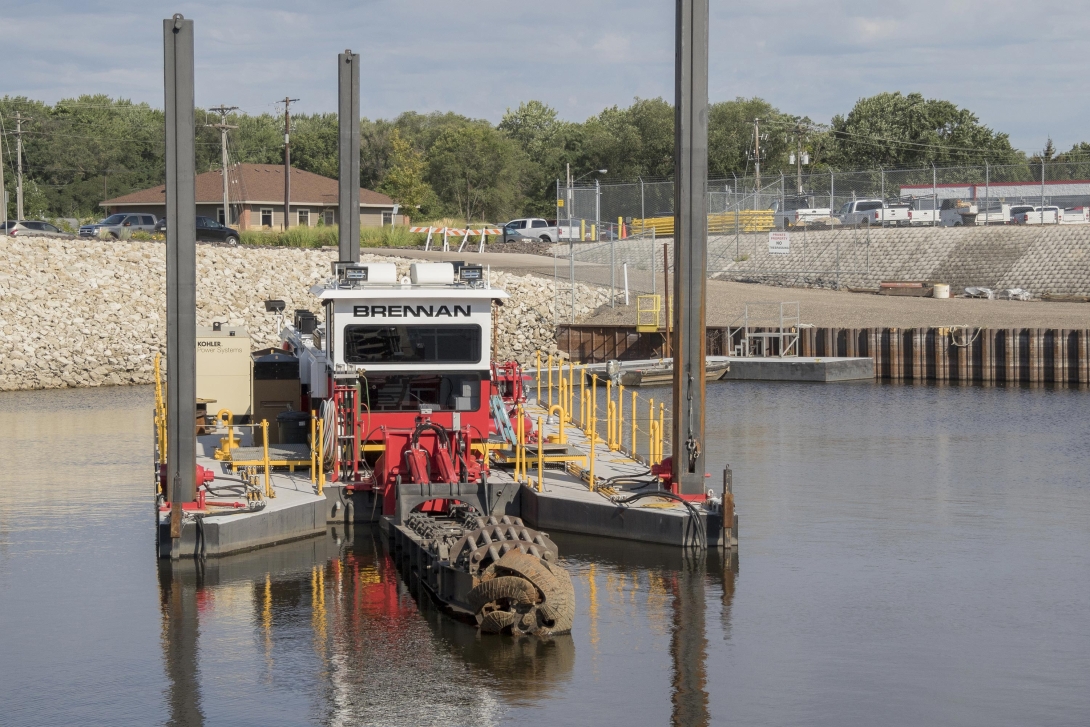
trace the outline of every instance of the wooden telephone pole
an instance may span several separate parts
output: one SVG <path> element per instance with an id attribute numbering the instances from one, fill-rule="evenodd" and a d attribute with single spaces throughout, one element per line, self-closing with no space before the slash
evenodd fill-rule
<path id="1" fill-rule="evenodd" d="M 210 111 L 220 114 L 222 121 L 218 124 L 208 124 L 207 127 L 219 129 L 221 133 L 221 160 L 223 205 L 224 215 L 223 224 L 230 228 L 231 222 L 229 199 L 228 170 L 227 135 L 228 130 L 237 129 L 237 125 L 227 125 L 227 114 L 238 109 L 238 107 L 232 107 L 222 106 L 210 108 Z"/>
<path id="2" fill-rule="evenodd" d="M 285 106 L 284 117 L 284 166 L 285 180 L 284 203 L 284 212 L 283 229 L 286 231 L 289 227 L 290 199 L 290 104 L 299 100 L 286 97 L 282 100 Z"/>

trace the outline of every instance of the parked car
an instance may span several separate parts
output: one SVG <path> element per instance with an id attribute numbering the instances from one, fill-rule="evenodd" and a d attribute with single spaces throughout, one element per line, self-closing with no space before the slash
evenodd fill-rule
<path id="1" fill-rule="evenodd" d="M 106 234 L 116 239 L 121 238 L 123 234 L 137 231 L 152 232 L 156 224 L 156 219 L 154 215 L 145 213 L 116 213 L 97 223 L 80 226 L 79 231 L 79 237 L 95 237 Z"/>
<path id="2" fill-rule="evenodd" d="M 23 236 L 39 234 L 66 236 L 71 236 L 52 224 L 44 221 L 34 221 L 22 220 L 18 221 L 10 220 L 5 224 L 0 222 L 0 233 L 5 233 L 11 236 Z"/>
<path id="3" fill-rule="evenodd" d="M 236 230 L 229 228 L 210 218 L 200 216 L 196 218 L 196 241 L 211 242 L 225 242 L 232 245 L 238 244 L 240 239 L 240 233 Z M 165 235 L 166 229 L 166 218 L 155 224 L 154 231 Z"/>

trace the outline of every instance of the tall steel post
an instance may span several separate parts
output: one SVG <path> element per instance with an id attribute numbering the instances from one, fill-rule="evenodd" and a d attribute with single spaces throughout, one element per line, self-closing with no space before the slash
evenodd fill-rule
<path id="1" fill-rule="evenodd" d="M 195 245 L 196 229 L 195 184 L 194 59 L 194 23 L 177 14 L 163 21 L 164 54 L 166 190 L 167 434 L 169 498 L 173 505 L 171 532 L 173 542 L 172 557 L 179 557 L 178 544 L 181 533 L 181 503 L 196 500 L 196 428 L 195 356 L 196 348 Z"/>
<path id="2" fill-rule="evenodd" d="M 671 443 L 672 447 L 672 481 L 682 496 L 703 496 L 705 492 L 705 356 L 707 233 L 707 179 L 708 35 L 709 0 L 676 0 L 675 137 L 675 199 L 674 289 L 675 293 L 673 359 L 674 369 Z"/>
<path id="3" fill-rule="evenodd" d="M 339 162 L 338 210 L 339 220 L 339 259 L 343 262 L 358 262 L 360 258 L 360 107 L 359 90 L 360 86 L 359 55 L 347 50 L 338 56 L 338 110 L 339 132 L 338 140 Z"/>

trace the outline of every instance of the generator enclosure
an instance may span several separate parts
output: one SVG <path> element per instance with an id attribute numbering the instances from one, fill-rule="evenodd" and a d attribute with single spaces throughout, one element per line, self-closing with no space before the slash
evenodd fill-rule
<path id="1" fill-rule="evenodd" d="M 207 406 L 211 414 L 225 408 L 231 411 L 236 420 L 252 414 L 252 361 L 250 353 L 250 341 L 247 329 L 243 327 L 215 326 L 211 327 L 197 326 L 196 337 L 196 398 L 215 400 Z"/>

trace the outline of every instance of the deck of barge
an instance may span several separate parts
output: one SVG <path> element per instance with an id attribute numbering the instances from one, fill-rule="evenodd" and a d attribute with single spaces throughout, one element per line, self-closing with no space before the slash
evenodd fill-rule
<path id="1" fill-rule="evenodd" d="M 626 505 L 614 501 L 639 493 L 653 492 L 654 485 L 614 484 L 591 491 L 586 478 L 578 475 L 583 463 L 569 469 L 560 464 L 548 464 L 544 470 L 540 490 L 535 455 L 529 458 L 529 483 L 516 483 L 511 466 L 493 465 L 488 479 L 495 514 L 520 516 L 529 525 L 540 530 L 584 534 L 677 546 L 692 545 L 702 539 L 711 547 L 730 545 L 730 531 L 724 533 L 720 512 L 697 505 L 692 508 L 663 498 L 647 496 Z M 200 518 L 188 517 L 183 525 L 181 551 L 184 556 L 219 556 L 311 536 L 325 531 L 329 523 L 374 522 L 380 519 L 381 510 L 369 492 L 351 491 L 339 483 L 327 482 L 320 496 L 307 468 L 298 466 L 293 473 L 282 467 L 273 470 L 269 480 L 276 497 L 265 499 L 265 507 L 259 511 Z M 594 447 L 596 481 L 601 482 L 614 477 L 647 477 L 648 465 L 599 441 Z M 198 464 L 215 472 L 214 487 L 240 483 L 228 464 L 212 458 L 223 432 L 198 437 Z M 565 428 L 566 446 L 572 455 L 589 455 L 589 436 L 569 423 Z M 170 556 L 169 513 L 158 513 L 160 556 Z M 534 421 L 546 416 L 545 410 L 530 403 L 524 411 Z M 559 435 L 559 424 L 544 423 L 544 436 Z M 242 434 L 242 446 L 250 446 L 249 435 Z"/>

